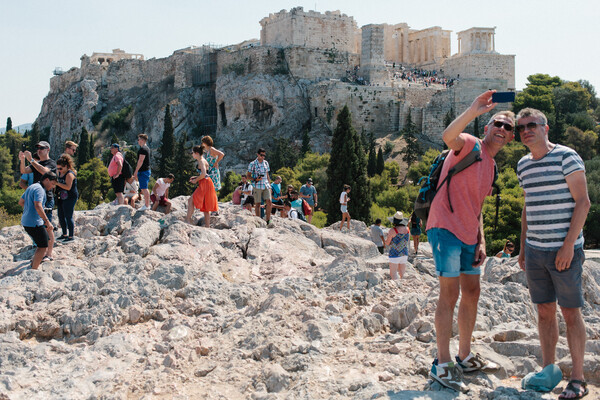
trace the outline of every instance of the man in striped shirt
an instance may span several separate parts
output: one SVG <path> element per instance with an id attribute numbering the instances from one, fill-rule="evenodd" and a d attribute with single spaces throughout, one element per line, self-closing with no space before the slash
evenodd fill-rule
<path id="1" fill-rule="evenodd" d="M 577 398 L 586 391 L 583 370 L 586 332 L 581 310 L 584 302 L 583 298 L 581 277 L 584 258 L 582 230 L 590 207 L 583 161 L 575 151 L 570 148 L 549 142 L 547 118 L 541 111 L 526 107 L 517 114 L 517 131 L 523 144 L 531 151 L 517 163 L 517 177 L 526 197 L 522 214 L 521 247 L 518 261 L 520 266 L 526 273 L 531 299 L 538 307 L 538 328 L 544 367 L 555 363 L 555 352 L 559 334 L 556 312 L 556 301 L 560 307 L 567 326 L 567 338 L 573 364 L 570 381 L 561 398 Z"/>

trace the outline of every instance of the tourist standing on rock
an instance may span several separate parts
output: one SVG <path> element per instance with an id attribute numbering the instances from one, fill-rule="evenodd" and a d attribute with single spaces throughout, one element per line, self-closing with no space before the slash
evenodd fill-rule
<path id="1" fill-rule="evenodd" d="M 171 202 L 168 197 L 169 189 L 174 180 L 174 174 L 168 174 L 168 176 L 164 178 L 159 178 L 153 187 L 151 196 L 152 206 L 152 210 L 156 211 L 159 205 L 165 208 L 165 214 L 168 214 L 171 210 Z"/>
<path id="2" fill-rule="evenodd" d="M 271 210 L 272 206 L 270 182 L 269 173 L 270 169 L 269 164 L 266 160 L 266 152 L 263 148 L 259 148 L 257 152 L 257 158 L 248 165 L 248 170 L 254 183 L 254 190 L 255 212 L 256 216 L 261 217 L 260 211 L 262 202 L 264 201 L 266 209 L 266 220 L 268 225 L 270 222 Z"/>
<path id="3" fill-rule="evenodd" d="M 70 140 L 65 142 L 65 147 L 64 154 L 68 154 L 70 157 L 74 157 L 76 150 L 77 152 L 78 144 Z"/>
<path id="4" fill-rule="evenodd" d="M 385 243 L 389 248 L 389 253 L 388 258 L 390 270 L 390 276 L 392 280 L 402 279 L 406 269 L 406 264 L 408 260 L 408 253 L 410 238 L 408 227 L 407 229 L 408 221 L 404 216 L 402 212 L 398 211 L 390 220 L 395 227 L 389 230 Z"/>
<path id="5" fill-rule="evenodd" d="M 33 173 L 33 183 L 40 182 L 43 175 L 51 171 L 56 177 L 56 162 L 49 157 L 50 147 L 49 143 L 45 141 L 41 141 L 36 144 L 38 159 L 34 158 L 29 151 L 19 152 L 20 166 L 20 170 L 21 174 Z M 54 185 L 51 190 L 46 190 L 46 201 L 44 206 L 44 210 L 49 221 L 52 222 L 52 213 L 55 203 L 53 191 Z M 47 250 L 43 260 L 53 261 L 52 255 L 55 238 L 53 229 L 49 234 Z M 31 164 L 25 167 L 25 159 Z"/>
<path id="6" fill-rule="evenodd" d="M 109 164 L 108 169 L 108 173 L 111 179 L 111 184 L 116 196 L 116 204 L 120 205 L 124 204 L 124 198 L 123 194 L 125 185 L 125 178 L 122 172 L 123 172 L 124 160 L 123 156 L 120 152 L 119 144 L 113 143 L 110 147 L 110 151 L 113 156 Z"/>
<path id="7" fill-rule="evenodd" d="M 24 190 L 28 187 L 34 183 L 34 175 L 32 171 L 28 173 L 21 174 L 21 176 L 19 182 L 19 187 Z M 39 161 L 39 156 L 36 152 L 32 154 L 32 158 L 38 161 Z"/>
<path id="8" fill-rule="evenodd" d="M 208 163 L 209 167 L 207 172 L 213 183 L 215 190 L 218 191 L 221 189 L 221 181 L 219 167 L 219 163 L 224 157 L 224 153 L 218 150 L 213 147 L 213 139 L 209 136 L 204 136 L 201 140 L 202 146 L 204 150 L 204 158 Z"/>
<path id="9" fill-rule="evenodd" d="M 340 231 L 342 230 L 343 226 L 345 220 L 347 220 L 347 226 L 350 230 L 350 222 L 351 218 L 349 213 L 347 204 L 350 200 L 349 195 L 351 188 L 349 185 L 345 184 L 342 192 L 339 199 L 340 205 L 340 209 L 342 213 L 342 219 L 340 225 Z"/>
<path id="10" fill-rule="evenodd" d="M 140 189 L 144 198 L 144 205 L 138 210 L 142 211 L 150 208 L 150 194 L 148 188 L 151 173 L 150 166 L 150 150 L 147 145 L 148 137 L 146 134 L 138 134 L 138 144 L 140 147 L 138 151 L 138 159 L 134 174 L 134 178 L 138 180 Z"/>
<path id="11" fill-rule="evenodd" d="M 520 267 L 525 271 L 532 302 L 538 306 L 538 327 L 544 368 L 554 363 L 559 331 L 556 314 L 558 301 L 566 326 L 566 335 L 572 359 L 572 369 L 569 383 L 559 398 L 580 398 L 587 393 L 583 369 L 586 338 L 586 330 L 581 312 L 584 302 L 582 290 L 582 266 L 585 259 L 583 248 L 584 240 L 582 231 L 590 206 L 587 188 L 584 162 L 573 149 L 549 142 L 547 118 L 540 110 L 527 108 L 519 111 L 517 130 L 523 143 L 531 151 L 517 163 L 517 176 L 525 196 L 525 204 L 522 213 L 521 245 L 518 260 Z"/>
<path id="12" fill-rule="evenodd" d="M 202 146 L 197 145 L 193 147 L 192 153 L 193 157 L 197 162 L 197 170 L 200 175 L 191 177 L 189 181 L 193 184 L 198 184 L 198 186 L 188 201 L 188 209 L 186 218 L 186 222 L 192 224 L 192 217 L 195 209 L 198 209 L 204 213 L 204 223 L 206 227 L 210 227 L 210 212 L 218 211 L 218 202 L 216 193 L 213 182 L 207 174 L 208 168 L 208 162 L 204 159 Z"/>
<path id="13" fill-rule="evenodd" d="M 284 203 L 284 197 L 281 192 L 281 184 L 282 180 L 281 176 L 277 176 L 271 185 L 272 193 L 272 199 L 273 209 L 279 209 L 281 213 L 281 217 L 284 217 L 283 207 Z"/>
<path id="14" fill-rule="evenodd" d="M 307 223 L 311 223 L 314 212 L 317 205 L 317 191 L 313 184 L 312 178 L 308 178 L 307 183 L 300 188 L 300 197 L 306 200 L 309 205 L 311 209 L 311 213 L 307 215 Z"/>
<path id="15" fill-rule="evenodd" d="M 514 114 L 508 110 L 494 114 L 484 128 L 485 138 L 481 140 L 463 131 L 469 123 L 477 117 L 492 110 L 497 104 L 491 100 L 494 91 L 489 90 L 477 97 L 466 111 L 457 117 L 443 132 L 442 138 L 451 151 L 445 161 L 439 178 L 441 183 L 447 176 L 449 170 L 467 155 L 477 149 L 481 150 L 480 161 L 474 163 L 452 177 L 451 183 L 440 186 L 431 206 L 427 226 L 428 239 L 431 245 L 440 287 L 435 319 L 437 354 L 429 376 L 446 387 L 463 392 L 469 391 L 462 378 L 462 373 L 488 369 L 496 369 L 498 366 L 471 352 L 472 333 L 475 325 L 480 289 L 480 268 L 486 257 L 486 251 L 481 210 L 486 196 L 491 193 L 495 172 L 494 157 L 502 147 L 513 139 Z M 450 351 L 454 311 L 460 293 L 461 297 L 458 314 L 459 345 L 457 357 L 452 358 Z"/>
<path id="16" fill-rule="evenodd" d="M 37 269 L 42 261 L 46 256 L 49 245 L 49 238 L 51 234 L 53 238 L 53 227 L 44 210 L 47 201 L 47 197 L 46 193 L 53 190 L 56 184 L 57 177 L 53 172 L 48 172 L 43 174 L 40 180 L 27 188 L 23 196 L 19 199 L 19 203 L 24 209 L 21 220 L 22 225 L 37 247 L 31 262 L 31 269 Z"/>
<path id="17" fill-rule="evenodd" d="M 421 232 L 421 219 L 413 212 L 411 216 L 409 221 L 410 223 L 410 234 L 413 238 L 413 243 L 414 251 L 415 255 L 416 255 L 418 251 L 419 243 Z"/>
<path id="18" fill-rule="evenodd" d="M 384 243 L 385 239 L 384 237 L 384 233 L 381 227 L 381 219 L 377 218 L 375 222 L 370 228 L 370 233 L 371 239 L 376 245 L 380 253 L 380 254 L 384 254 Z"/>
<path id="19" fill-rule="evenodd" d="M 74 239 L 74 210 L 78 199 L 77 178 L 72 157 L 65 153 L 57 161 L 57 170 L 58 174 L 57 179 L 57 206 L 59 223 L 62 230 L 62 235 L 57 240 L 63 241 L 63 243 L 73 241 Z"/>

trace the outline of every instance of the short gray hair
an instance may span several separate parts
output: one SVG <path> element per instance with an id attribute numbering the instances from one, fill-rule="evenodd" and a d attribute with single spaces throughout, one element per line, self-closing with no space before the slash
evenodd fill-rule
<path id="1" fill-rule="evenodd" d="M 504 116 L 508 118 L 512 121 L 513 125 L 515 124 L 515 114 L 511 111 L 500 111 L 492 116 L 488 122 L 487 126 L 488 125 L 492 124 L 498 116 Z"/>
<path id="2" fill-rule="evenodd" d="M 542 124 L 547 125 L 547 118 L 543 112 L 539 110 L 532 108 L 525 108 L 520 111 L 519 112 L 517 116 L 517 120 L 528 117 L 534 117 L 539 119 L 544 123 Z"/>

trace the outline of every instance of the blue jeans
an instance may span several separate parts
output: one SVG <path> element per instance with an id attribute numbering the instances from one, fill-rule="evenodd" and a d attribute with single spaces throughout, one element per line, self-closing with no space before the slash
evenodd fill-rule
<path id="1" fill-rule="evenodd" d="M 57 205 L 59 223 L 62 229 L 62 235 L 72 237 L 74 234 L 74 221 L 73 217 L 75 205 L 78 199 L 76 196 L 72 198 L 68 198 L 64 200 L 59 200 Z"/>

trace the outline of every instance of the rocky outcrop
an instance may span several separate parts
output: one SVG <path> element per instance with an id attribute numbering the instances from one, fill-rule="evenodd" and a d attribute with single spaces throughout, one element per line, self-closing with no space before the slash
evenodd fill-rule
<path id="1" fill-rule="evenodd" d="M 235 206 L 222 204 L 219 216 L 211 218 L 211 229 L 184 224 L 186 197 L 175 198 L 171 215 L 103 204 L 95 209 L 76 213 L 77 241 L 55 248 L 54 262 L 44 263 L 38 271 L 25 268 L 33 252 L 31 241 L 18 225 L 0 231 L 0 394 L 9 398 L 227 398 L 231 399 L 326 398 L 464 398 L 431 383 L 426 376 L 436 351 L 433 317 L 439 289 L 429 247 L 424 242 L 417 257 L 410 257 L 404 281 L 395 282 L 388 279 L 387 260 L 365 236 L 366 225 L 354 224 L 351 230 L 319 229 L 302 222 L 274 218 L 270 225 Z M 485 266 L 473 349 L 503 366 L 497 374 L 469 374 L 466 379 L 472 389 L 469 398 L 504 399 L 531 399 L 533 394 L 519 390 L 519 378 L 538 367 L 541 360 L 534 309 L 516 260 L 488 259 Z M 587 325 L 586 376 L 591 383 L 599 382 L 600 323 L 597 317 L 600 306 L 589 292 L 597 290 L 600 278 L 596 261 L 586 261 L 584 317 Z M 562 324 L 557 354 L 561 368 L 568 374 L 570 362 Z M 600 393 L 592 384 L 592 399 Z"/>

